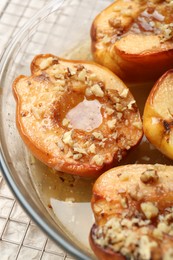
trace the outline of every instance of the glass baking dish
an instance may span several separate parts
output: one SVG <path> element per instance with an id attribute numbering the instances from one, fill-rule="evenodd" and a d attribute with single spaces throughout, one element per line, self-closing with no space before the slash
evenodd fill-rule
<path id="1" fill-rule="evenodd" d="M 9 45 L 1 58 L 0 69 L 0 84 L 1 88 L 0 103 L 1 108 L 0 114 L 1 160 L 1 165 L 4 176 L 14 194 L 29 215 L 47 235 L 74 257 L 78 259 L 93 259 L 95 258 L 89 246 L 88 237 L 91 226 L 94 221 L 90 206 L 91 191 L 94 180 L 87 180 L 61 173 L 57 174 L 33 158 L 23 143 L 16 128 L 15 117 L 15 108 L 16 106 L 12 91 L 12 82 L 20 74 L 30 75 L 30 64 L 34 56 L 40 53 L 51 53 L 64 58 L 89 60 L 92 59 L 90 52 L 90 29 L 92 21 L 97 14 L 112 2 L 111 0 L 53 0 L 42 9 L 17 33 Z M 124 160 L 121 164 L 134 163 L 163 163 L 170 164 L 170 160 L 167 159 L 157 151 L 144 138 L 139 147 Z M 138 103 L 142 114 L 144 103 L 151 87 L 150 83 L 145 88 L 131 84 L 130 88 Z"/>
<path id="2" fill-rule="evenodd" d="M 98 12 L 105 8 L 112 1 L 102 0 L 95 1 L 67 0 L 54 0 L 49 3 L 34 16 L 15 36 L 9 45 L 1 58 L 0 68 L 1 92 L 0 130 L 1 140 L 1 165 L 4 176 L 16 197 L 29 215 L 47 235 L 74 257 L 80 259 L 90 259 L 94 257 L 89 247 L 88 238 L 89 230 L 93 221 L 90 205 L 91 183 L 87 181 L 89 187 L 81 199 L 80 191 L 87 184 L 82 180 L 76 180 L 70 176 L 67 176 L 66 184 L 62 184 L 58 181 L 66 177 L 58 176 L 54 173 L 48 174 L 49 169 L 34 159 L 27 150 L 20 137 L 16 128 L 15 117 L 15 102 L 12 91 L 12 82 L 19 74 L 30 75 L 30 64 L 34 56 L 40 53 L 52 53 L 58 56 L 63 57 L 77 59 L 90 59 L 90 29 L 92 21 Z M 73 193 L 73 199 L 78 196 L 77 203 L 72 202 L 72 190 L 71 188 L 72 182 L 75 182 L 75 189 L 78 189 L 77 195 Z M 48 181 L 48 185 L 44 185 L 44 183 Z M 45 196 L 48 192 L 50 196 Z M 56 189 L 54 184 L 57 183 Z"/>

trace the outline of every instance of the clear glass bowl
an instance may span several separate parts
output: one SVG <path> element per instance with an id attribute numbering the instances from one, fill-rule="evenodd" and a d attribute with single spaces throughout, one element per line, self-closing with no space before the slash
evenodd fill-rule
<path id="1" fill-rule="evenodd" d="M 44 178 L 47 170 L 43 165 L 38 164 L 33 175 L 30 160 L 28 156 L 28 152 L 21 139 L 16 128 L 15 115 L 16 106 L 12 91 L 12 82 L 20 74 L 30 75 L 30 64 L 34 56 L 40 53 L 52 53 L 61 57 L 72 57 L 75 59 L 85 59 L 89 58 L 88 52 L 89 48 L 90 32 L 90 27 L 94 17 L 112 1 L 105 0 L 64 0 L 53 0 L 37 13 L 15 36 L 7 48 L 1 59 L 0 68 L 0 84 L 1 88 L 0 103 L 0 118 L 1 158 L 1 166 L 4 176 L 13 192 L 23 207 L 33 220 L 40 226 L 43 231 L 59 245 L 76 258 L 81 259 L 90 259 L 94 257 L 89 248 L 88 241 L 88 236 L 90 224 L 86 215 L 82 215 L 81 208 L 82 203 L 78 203 L 74 209 L 70 206 L 72 203 L 66 201 L 67 206 L 57 205 L 64 210 L 59 218 L 58 216 L 54 218 L 55 212 L 46 208 L 37 188 L 43 179 L 40 180 L 42 173 L 37 174 L 37 170 L 43 172 Z M 76 212 L 79 212 L 76 222 L 80 222 L 80 225 L 74 226 L 79 231 L 71 230 Z M 87 210 L 89 210 L 89 200 L 85 199 L 87 206 Z M 71 221 L 66 221 L 70 213 Z M 48 189 L 51 189 L 51 182 Z M 35 176 L 35 181 L 32 180 Z M 81 185 L 79 180 L 79 186 Z"/>
<path id="2" fill-rule="evenodd" d="M 0 85 L 1 89 L 0 102 L 0 123 L 1 153 L 1 165 L 4 176 L 16 197 L 29 215 L 40 227 L 46 234 L 73 256 L 78 259 L 94 259 L 94 256 L 90 249 L 88 241 L 88 237 L 91 226 L 94 221 L 90 207 L 92 181 L 85 180 L 62 174 L 58 175 L 39 162 L 30 155 L 22 141 L 16 128 L 15 115 L 16 105 L 12 91 L 12 82 L 19 74 L 30 75 L 30 64 L 34 56 L 40 53 L 51 53 L 61 57 L 73 59 L 91 59 L 90 50 L 90 29 L 92 21 L 97 14 L 112 2 L 112 0 L 53 0 L 36 14 L 19 32 L 13 39 L 6 50 L 1 59 L 0 68 Z M 171 164 L 171 161 L 167 159 L 150 145 L 144 138 L 141 144 L 121 163 L 160 163 Z M 140 86 L 130 85 L 131 90 L 136 99 L 142 114 L 145 101 L 152 85 Z"/>

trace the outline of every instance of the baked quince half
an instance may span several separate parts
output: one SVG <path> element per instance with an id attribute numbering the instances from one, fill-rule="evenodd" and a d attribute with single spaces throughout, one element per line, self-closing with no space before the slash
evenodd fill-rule
<path id="1" fill-rule="evenodd" d="M 75 61 L 62 59 L 50 54 L 46 54 L 36 56 L 31 65 L 31 76 L 20 76 L 14 81 L 13 88 L 17 103 L 17 125 L 22 138 L 34 155 L 45 164 L 59 171 L 89 177 L 95 177 L 106 169 L 119 162 L 129 149 L 138 144 L 142 137 L 143 133 L 141 119 L 137 105 L 132 95 L 129 90 L 120 79 L 107 69 L 91 62 Z"/>
<path id="2" fill-rule="evenodd" d="M 173 184 L 173 166 L 157 165 L 149 165 L 136 164 L 116 167 L 102 174 L 96 181 L 93 187 L 93 194 L 91 202 L 93 211 L 95 218 L 95 223 L 92 227 L 90 234 L 90 245 L 97 257 L 102 260 L 123 260 L 128 259 L 139 260 L 154 260 L 173 259 L 173 194 L 172 190 Z"/>
<path id="3" fill-rule="evenodd" d="M 143 126 L 144 132 L 148 140 L 158 149 L 169 158 L 173 159 L 173 70 L 169 70 L 156 82 L 149 95 L 145 105 L 143 117 Z"/>
<path id="4" fill-rule="evenodd" d="M 156 79 L 173 66 L 173 7 L 172 0 L 161 1 L 129 0 L 117 0 L 99 14 L 97 16 L 94 20 L 91 29 L 92 51 L 93 57 L 96 62 L 107 67 L 124 80 L 129 81 L 147 81 Z"/>

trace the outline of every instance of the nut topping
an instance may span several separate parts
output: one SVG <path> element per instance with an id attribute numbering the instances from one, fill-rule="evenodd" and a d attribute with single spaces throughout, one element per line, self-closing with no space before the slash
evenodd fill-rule
<path id="1" fill-rule="evenodd" d="M 147 219 L 151 219 L 156 217 L 158 215 L 159 211 L 157 207 L 151 202 L 144 202 L 146 203 L 141 203 L 141 208 L 143 212 Z"/>
<path id="2" fill-rule="evenodd" d="M 142 173 L 140 179 L 143 183 L 147 184 L 151 184 L 157 182 L 159 179 L 159 177 L 156 170 L 154 169 L 147 169 L 146 171 Z"/>

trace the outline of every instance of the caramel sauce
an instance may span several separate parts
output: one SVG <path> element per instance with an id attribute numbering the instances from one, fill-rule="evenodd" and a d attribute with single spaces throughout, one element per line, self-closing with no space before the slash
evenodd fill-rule
<path id="1" fill-rule="evenodd" d="M 63 119 L 67 117 L 66 116 L 68 113 L 70 111 L 76 106 L 80 103 L 83 102 L 83 94 L 75 93 L 77 92 L 71 92 L 71 91 L 62 95 L 57 101 L 55 105 L 54 116 L 56 120 L 57 120 L 61 127 L 62 125 L 63 127 Z"/>
<path id="2" fill-rule="evenodd" d="M 116 35 L 114 29 L 114 25 L 111 25 L 113 29 L 112 28 L 111 39 L 111 43 L 114 43 L 115 41 L 120 39 L 120 38 L 125 36 L 130 33 L 139 34 L 143 33 L 141 34 L 147 35 L 152 34 L 159 35 L 163 33 L 161 28 L 163 24 L 170 25 L 173 21 L 173 8 L 164 3 L 162 5 L 153 7 L 148 4 L 149 5 L 145 7 L 141 7 L 141 11 L 136 18 L 130 20 L 128 26 L 124 27 L 120 24 L 118 27 L 116 24 Z M 118 18 L 117 21 L 119 21 Z"/>
<path id="3" fill-rule="evenodd" d="M 162 24 L 169 24 L 173 22 L 173 11 L 172 7 L 168 7 L 170 6 L 163 4 L 159 7 L 149 7 L 149 6 L 141 12 L 137 18 L 133 21 L 128 30 L 129 32 L 149 34 L 149 33 L 153 33 L 157 35 L 161 33 L 163 33 L 162 32 L 161 28 Z"/>
<path id="4" fill-rule="evenodd" d="M 94 221 L 90 203 L 92 191 L 92 188 L 94 181 L 93 179 L 86 179 L 59 172 L 55 172 L 31 156 L 30 156 L 28 164 L 33 184 L 45 208 L 49 213 L 54 221 L 64 230 L 64 232 L 76 245 L 81 246 L 82 250 L 93 255 L 89 245 L 88 238 L 90 229 Z M 89 131 L 100 124 L 102 119 L 100 110 L 101 104 L 95 100 L 85 100 L 82 95 L 76 94 L 77 98 L 77 101 L 73 102 L 74 96 L 68 95 L 64 98 L 68 98 L 69 106 L 65 107 L 66 102 L 61 102 L 60 106 L 61 120 L 65 117 L 69 118 L 71 124 L 76 128 L 84 129 Z M 133 149 L 120 164 L 131 164 L 136 163 L 153 164 L 158 163 L 170 165 L 173 162 L 164 156 L 147 141 L 145 136 L 140 144 L 140 145 Z M 153 86 L 154 82 L 148 82 L 150 83 L 135 85 L 128 85 L 137 102 L 142 116 L 145 102 L 152 86 Z M 88 57 L 90 60 L 90 40 L 81 44 L 68 53 L 62 56 L 65 58 L 72 59 L 82 59 Z M 88 126 L 79 119 L 79 118 L 87 114 Z M 96 116 L 97 119 L 92 120 Z M 81 112 L 82 108 L 85 111 Z M 80 116 L 79 113 L 83 113 Z"/>
<path id="5" fill-rule="evenodd" d="M 71 89 L 68 90 L 63 94 L 59 98 L 55 103 L 54 106 L 54 111 L 53 116 L 60 126 L 62 127 L 66 126 L 63 124 L 64 119 L 68 120 L 68 124 L 69 128 L 84 130 L 85 132 L 89 132 L 99 127 L 102 123 L 103 119 L 101 111 L 102 104 L 96 99 L 93 99 L 93 97 L 86 99 L 85 95 L 85 91 L 86 87 L 84 83 L 76 81 L 72 79 L 71 85 Z"/>
<path id="6" fill-rule="evenodd" d="M 151 32 L 157 34 L 161 33 L 160 32 L 159 24 L 163 22 L 165 20 L 165 16 L 161 13 L 154 9 L 152 11 L 148 8 L 141 12 L 141 13 L 135 20 L 131 25 L 129 32 L 140 33 L 147 33 Z"/>
<path id="7" fill-rule="evenodd" d="M 85 99 L 77 105 L 75 107 L 68 111 L 67 115 L 66 113 L 66 118 L 69 119 L 71 127 L 75 129 L 79 129 L 89 132 L 100 126 L 101 122 L 102 123 L 101 104 L 98 100 L 89 100 Z"/>

